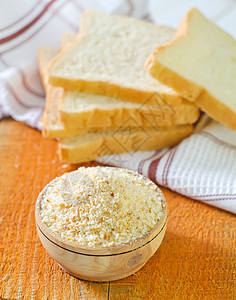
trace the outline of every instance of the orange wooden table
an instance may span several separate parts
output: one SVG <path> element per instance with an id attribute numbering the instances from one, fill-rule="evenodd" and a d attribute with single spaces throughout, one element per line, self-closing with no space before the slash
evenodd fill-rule
<path id="1" fill-rule="evenodd" d="M 34 218 L 34 209 L 36 198 L 43 187 L 53 178 L 78 167 L 64 165 L 58 161 L 55 141 L 44 139 L 39 132 L 12 120 L 8 119 L 0 122 L 0 258 L 0 299 L 165 299 L 236 299 L 236 220 L 234 215 L 186 198 L 163 188 L 168 203 L 168 227 L 163 243 L 155 254 L 141 270 L 132 276 L 118 281 L 102 283 L 89 282 L 77 279 L 72 277 L 60 269 L 58 265 L 48 256 L 37 237 Z"/>

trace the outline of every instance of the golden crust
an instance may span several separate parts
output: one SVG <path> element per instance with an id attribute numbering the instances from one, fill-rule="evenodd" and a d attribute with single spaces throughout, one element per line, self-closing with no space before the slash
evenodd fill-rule
<path id="1" fill-rule="evenodd" d="M 149 71 L 150 75 L 164 84 L 172 88 L 178 93 L 186 99 L 190 101 L 195 101 L 202 91 L 202 88 L 197 85 L 189 80 L 186 79 L 182 77 L 178 74 L 157 61 L 155 58 L 155 54 L 158 52 L 158 48 L 149 58 L 145 65 L 145 66 Z"/>
<path id="2" fill-rule="evenodd" d="M 91 81 L 79 79 L 74 80 L 70 79 L 62 78 L 51 75 L 50 74 L 49 83 L 56 87 L 60 86 L 65 88 L 65 90 L 77 90 L 83 92 L 89 90 L 90 93 L 105 95 L 112 97 L 116 97 L 126 101 L 129 101 L 137 103 L 143 103 L 152 96 L 154 92 L 137 90 L 136 89 L 121 87 L 114 84 L 97 81 Z M 174 94 L 164 93 L 159 93 L 162 98 L 171 105 L 178 105 L 182 103 L 183 99 L 180 95 L 173 93 Z M 155 103 L 155 101 L 150 101 L 150 105 Z"/>
<path id="3" fill-rule="evenodd" d="M 181 106 L 171 107 L 165 106 L 161 109 L 154 106 L 152 107 L 148 105 L 145 108 L 145 104 L 141 109 L 133 108 L 127 108 L 123 107 L 110 109 L 105 109 L 101 108 L 90 111 L 84 112 L 65 112 L 61 107 L 60 113 L 61 119 L 67 128 L 80 127 L 89 127 L 87 128 L 95 127 L 95 123 L 97 127 L 110 127 L 121 126 L 125 122 L 127 126 L 129 120 L 135 120 L 136 126 L 152 127 L 162 127 L 175 125 L 190 124 L 196 122 L 199 116 L 199 112 L 198 108 L 194 105 L 188 104 L 182 104 Z"/>
<path id="4" fill-rule="evenodd" d="M 236 113 L 228 107 L 222 103 L 220 102 L 214 97 L 211 94 L 204 90 L 202 93 L 196 100 L 197 105 L 205 112 L 211 117 L 217 121 L 218 121 L 234 131 L 236 131 Z"/>
<path id="5" fill-rule="evenodd" d="M 74 164 L 93 160 L 103 155 L 112 154 L 116 153 L 117 154 L 134 151 L 157 150 L 173 146 L 177 144 L 193 132 L 193 125 L 184 125 L 182 126 L 177 126 L 173 128 L 166 130 L 156 130 L 147 131 L 141 130 L 131 133 L 131 137 L 124 143 L 123 139 L 122 134 L 117 135 L 115 139 L 113 135 L 102 136 L 95 140 L 92 140 L 83 145 L 79 144 L 74 145 L 63 143 L 59 143 L 59 153 L 61 160 L 67 163 L 74 163 Z M 149 137 L 138 149 L 136 149 L 137 143 L 144 140 L 147 136 L 148 133 Z"/>
<path id="6" fill-rule="evenodd" d="M 63 90 L 59 88 L 55 88 L 51 86 L 48 86 L 46 103 L 47 103 L 43 124 L 43 135 L 47 137 L 56 138 L 61 138 L 71 136 L 79 135 L 89 131 L 98 130 L 96 131 L 109 130 L 121 127 L 124 124 L 133 128 L 137 127 L 137 126 L 145 128 L 156 127 L 167 127 L 175 125 L 194 123 L 199 118 L 199 111 L 195 105 L 188 104 L 182 107 L 178 107 L 174 108 L 174 111 L 163 108 L 163 111 L 157 109 L 150 112 L 149 107 L 140 111 L 134 108 L 120 108 L 108 110 L 104 109 L 99 109 L 78 113 L 80 112 L 69 113 L 61 111 L 59 113 L 59 109 L 63 100 Z M 54 116 L 54 126 L 52 126 L 52 122 L 49 117 L 52 113 Z M 55 116 L 61 114 L 62 121 Z M 58 102 L 60 103 L 58 108 Z"/>
<path id="7" fill-rule="evenodd" d="M 71 136 L 78 136 L 84 134 L 89 131 L 86 129 L 78 128 L 70 129 L 60 128 L 56 128 L 48 127 L 44 125 L 42 131 L 43 136 L 45 137 L 54 139 L 59 138 L 65 138 Z"/>

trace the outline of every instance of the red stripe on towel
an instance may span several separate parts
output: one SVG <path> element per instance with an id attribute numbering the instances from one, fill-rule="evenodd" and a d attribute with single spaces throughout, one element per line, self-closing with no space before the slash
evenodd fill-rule
<path id="1" fill-rule="evenodd" d="M 0 44 L 3 44 L 8 42 L 14 39 L 19 36 L 26 31 L 40 19 L 45 13 L 49 8 L 56 0 L 51 0 L 43 9 L 32 21 L 16 32 L 4 38 L 0 39 Z"/>

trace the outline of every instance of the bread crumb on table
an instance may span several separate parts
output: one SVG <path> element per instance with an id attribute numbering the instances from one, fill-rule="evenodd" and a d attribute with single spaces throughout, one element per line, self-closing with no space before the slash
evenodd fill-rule
<path id="1" fill-rule="evenodd" d="M 40 207 L 40 215 L 44 223 L 53 231 L 66 239 L 83 245 L 92 246 L 112 246 L 132 242 L 150 232 L 157 224 L 163 215 L 163 207 L 164 203 L 162 194 L 158 187 L 149 179 L 135 172 L 123 169 L 108 167 L 92 167 L 86 168 L 82 167 L 73 172 L 67 173 L 53 180 L 46 188 L 41 200 Z"/>

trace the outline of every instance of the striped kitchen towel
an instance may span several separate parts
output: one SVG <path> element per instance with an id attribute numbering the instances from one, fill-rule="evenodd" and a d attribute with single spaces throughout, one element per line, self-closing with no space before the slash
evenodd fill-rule
<path id="1" fill-rule="evenodd" d="M 102 0 L 98 1 L 92 0 L 49 0 L 8 0 L 0 3 L 0 119 L 10 116 L 16 120 L 24 122 L 33 128 L 41 129 L 41 119 L 45 104 L 45 97 L 39 78 L 36 59 L 37 48 L 41 45 L 59 47 L 61 33 L 68 32 L 77 32 L 80 18 L 84 10 L 88 8 L 98 9 L 108 13 L 119 13 L 149 20 L 147 1 L 143 0 Z M 144 174 L 159 184 L 189 197 L 226 210 L 236 213 L 236 133 L 213 121 L 202 129 L 197 128 L 195 134 L 186 139 L 174 148 L 157 151 L 138 152 L 119 155 L 104 156 L 98 160 L 100 163 L 132 169 Z M 183 1 L 176 1 L 176 15 L 180 11 L 183 16 L 182 7 Z M 217 0 L 217 12 L 214 5 L 215 15 L 223 16 L 219 9 L 221 0 Z M 222 0 L 222 12 L 226 11 L 226 3 Z M 151 4 L 160 5 L 160 1 L 150 1 Z M 160 12 L 162 20 L 164 17 L 163 6 Z M 168 13 L 164 22 L 168 25 Z"/>
<path id="2" fill-rule="evenodd" d="M 115 166 L 122 167 L 138 171 L 151 179 L 161 185 L 186 196 L 234 213 L 236 213 L 236 132 L 233 131 L 214 121 L 210 121 L 205 127 L 183 141 L 178 145 L 170 149 L 166 149 L 158 151 L 135 152 L 118 155 L 110 155 L 104 156 L 98 159 L 99 163 Z M 128 136 L 125 136 L 126 141 Z"/>
<path id="3" fill-rule="evenodd" d="M 61 34 L 68 32 L 78 32 L 78 27 L 82 13 L 86 9 L 90 8 L 99 9 L 107 13 L 115 12 L 144 17 L 145 11 L 143 8 L 144 0 L 142 5 L 135 5 L 135 1 L 112 0 L 114 1 L 104 0 L 99 1 L 91 0 L 86 1 L 80 0 L 24 0 L 18 1 L 16 0 L 0 1 L 0 119 L 4 117 L 11 116 L 16 120 L 24 122 L 34 128 L 41 129 L 41 120 L 45 104 L 45 96 L 41 84 L 38 71 L 36 57 L 38 47 L 43 45 L 48 46 L 59 47 Z"/>

